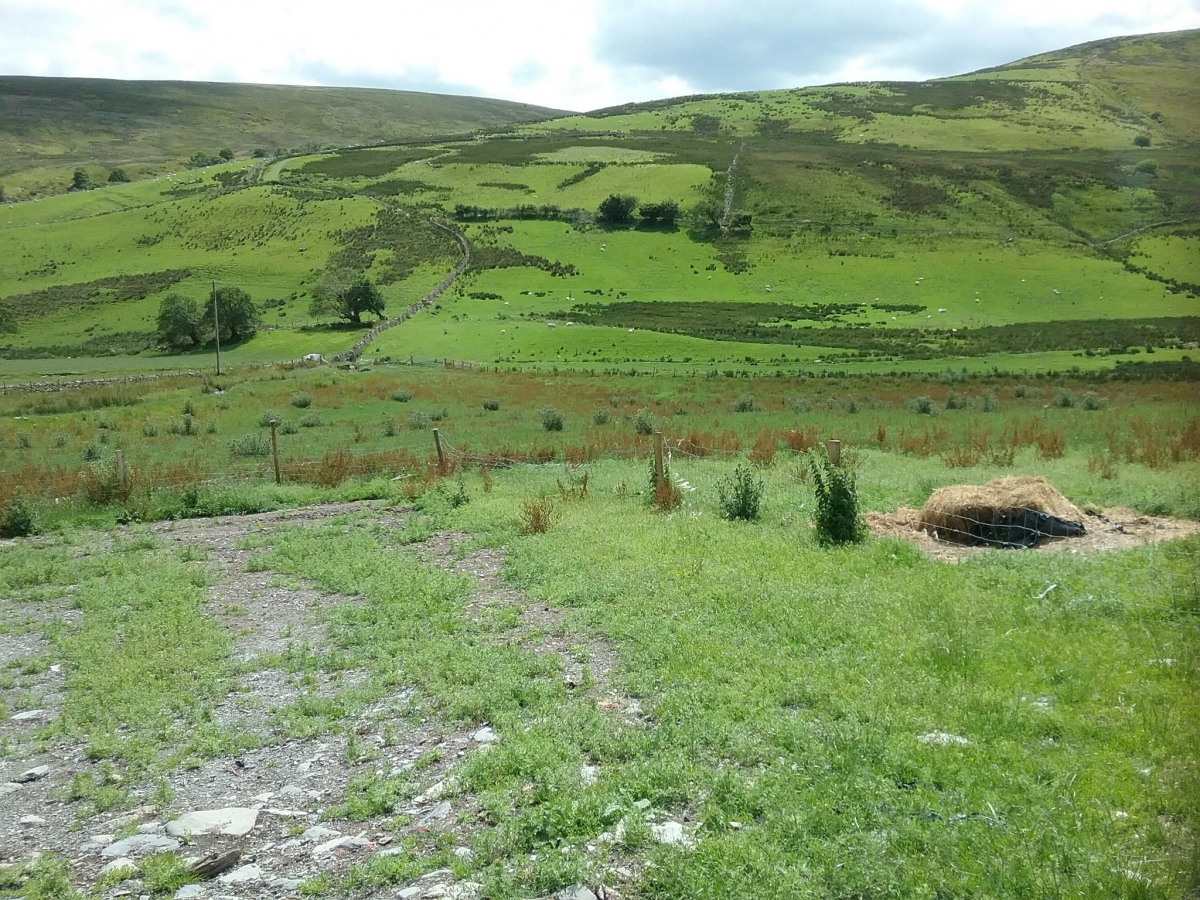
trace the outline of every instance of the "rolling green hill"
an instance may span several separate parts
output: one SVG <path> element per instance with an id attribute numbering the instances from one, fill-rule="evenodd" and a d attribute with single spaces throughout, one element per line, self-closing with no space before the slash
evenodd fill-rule
<path id="1" fill-rule="evenodd" d="M 0 180 L 11 197 L 58 192 L 70 184 L 70 171 L 82 165 L 103 181 L 113 166 L 123 167 L 132 176 L 173 170 L 196 151 L 211 154 L 228 147 L 244 158 L 258 147 L 272 153 L 278 148 L 327 147 L 406 140 L 487 130 L 557 115 L 559 111 L 499 100 L 377 89 L 5 76 L 0 77 Z"/>
<path id="2" fill-rule="evenodd" d="M 1200 31 L 1110 40 L 1045 54 L 990 70 L 933 82 L 846 85 L 667 100 L 504 128 L 487 136 L 288 156 L 259 169 L 237 162 L 164 178 L 6 206 L 0 213 L 0 300 L 18 319 L 0 372 L 76 370 L 84 363 L 33 362 L 32 357 L 107 357 L 88 367 L 191 366 L 189 355 L 126 356 L 155 347 L 154 314 L 167 290 L 202 299 L 215 281 L 246 288 L 275 328 L 233 350 L 247 361 L 346 349 L 357 333 L 324 327 L 309 313 L 310 292 L 325 271 L 349 267 L 377 281 L 393 313 L 424 294 L 454 265 L 456 246 L 426 223 L 430 217 L 455 222 L 474 247 L 472 266 L 440 303 L 376 340 L 370 353 L 396 357 L 447 357 L 521 368 L 562 367 L 615 371 L 639 363 L 714 370 L 844 366 L 850 370 L 1110 367 L 1154 351 L 1161 362 L 1191 354 L 1200 338 L 1200 147 L 1195 140 L 1195 105 L 1183 87 L 1200 71 Z M 671 201 L 683 211 L 674 226 L 605 223 L 596 214 L 602 200 L 628 194 L 644 205 Z M 181 120 L 177 134 L 184 150 L 190 133 Z M 136 275 L 138 290 L 112 279 Z"/>

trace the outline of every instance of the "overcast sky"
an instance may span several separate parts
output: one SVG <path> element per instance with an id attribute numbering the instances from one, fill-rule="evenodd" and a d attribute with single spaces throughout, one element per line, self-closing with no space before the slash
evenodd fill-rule
<path id="1" fill-rule="evenodd" d="M 1200 0 L 719 0 L 321 0 L 0 0 L 0 74 L 46 75 L 365 86 L 490 96 L 576 111 L 695 92 L 752 90 L 870 79 L 909 80 L 956 74 L 1081 42 L 1118 35 L 1200 27 Z"/>

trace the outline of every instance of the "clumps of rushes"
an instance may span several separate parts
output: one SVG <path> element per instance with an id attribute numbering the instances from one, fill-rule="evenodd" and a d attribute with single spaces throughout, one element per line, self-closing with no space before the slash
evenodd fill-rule
<path id="1" fill-rule="evenodd" d="M 814 521 L 818 543 L 827 546 L 861 542 L 866 538 L 867 528 L 859 509 L 855 477 L 850 469 L 835 465 L 829 459 L 823 448 L 817 448 L 810 455 L 809 465 L 816 496 L 816 510 Z"/>
<path id="2" fill-rule="evenodd" d="M 722 478 L 718 483 L 718 506 L 723 517 L 731 521 L 741 520 L 754 521 L 758 519 L 765 487 L 763 480 L 755 475 L 749 466 L 739 464 L 732 473 Z"/>
<path id="3" fill-rule="evenodd" d="M 594 425 L 601 426 L 608 424 L 611 419 L 611 415 L 608 409 L 604 408 L 599 408 L 593 413 L 592 420 Z"/>
<path id="4" fill-rule="evenodd" d="M 393 401 L 406 403 L 412 400 L 413 396 L 412 391 L 407 389 L 402 388 L 394 390 L 391 394 L 391 398 Z"/>
<path id="5" fill-rule="evenodd" d="M 758 408 L 754 396 L 746 395 L 735 400 L 732 406 L 734 412 L 742 413 L 755 411 Z"/>
<path id="6" fill-rule="evenodd" d="M 563 413 L 551 406 L 547 406 L 540 409 L 539 416 L 543 429 L 549 432 L 562 432 L 564 424 L 564 418 Z"/>
<path id="7" fill-rule="evenodd" d="M 271 446 L 269 438 L 260 433 L 253 433 L 230 441 L 229 448 L 232 455 L 240 457 L 265 457 L 271 453 Z"/>
<path id="8" fill-rule="evenodd" d="M 310 407 L 313 401 L 313 397 L 311 393 L 305 392 L 294 392 L 291 396 L 291 403 L 293 407 L 300 409 L 306 409 Z"/>
<path id="9" fill-rule="evenodd" d="M 500 402 L 498 399 L 491 398 L 483 400 L 482 406 L 485 411 L 498 411 L 500 408 Z"/>

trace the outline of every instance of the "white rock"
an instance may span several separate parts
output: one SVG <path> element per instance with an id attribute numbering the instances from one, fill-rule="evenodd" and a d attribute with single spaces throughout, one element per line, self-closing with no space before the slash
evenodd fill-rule
<path id="1" fill-rule="evenodd" d="M 370 843 L 367 839 L 359 837 L 338 837 L 325 842 L 313 848 L 312 853 L 313 857 L 324 855 L 332 852 L 338 849 L 361 849 Z"/>
<path id="2" fill-rule="evenodd" d="M 290 818 L 303 817 L 308 815 L 306 811 L 281 808 L 268 807 L 262 811 L 270 815 L 276 816 L 282 818 Z"/>
<path id="3" fill-rule="evenodd" d="M 419 827 L 427 826 L 432 823 L 446 818 L 451 814 L 452 808 L 451 804 L 447 801 L 442 801 L 438 803 L 415 824 Z"/>
<path id="4" fill-rule="evenodd" d="M 477 900 L 482 895 L 483 884 L 467 881 L 453 884 L 447 887 L 442 895 L 445 900 Z"/>
<path id="5" fill-rule="evenodd" d="M 305 830 L 298 838 L 300 842 L 318 842 L 341 836 L 341 832 L 321 826 L 315 825 Z"/>
<path id="6" fill-rule="evenodd" d="M 165 826 L 160 822 L 152 822 L 140 824 L 136 827 L 137 833 L 146 834 L 160 834 L 164 832 Z"/>
<path id="7" fill-rule="evenodd" d="M 382 857 L 398 856 L 407 854 L 409 848 L 402 846 L 392 846 L 376 852 L 375 856 Z"/>
<path id="8" fill-rule="evenodd" d="M 124 877 L 131 877 L 140 871 L 138 867 L 134 861 L 127 857 L 121 857 L 111 861 L 102 867 L 99 874 L 102 876 L 110 875 L 116 872 L 123 872 L 127 873 Z"/>
<path id="9" fill-rule="evenodd" d="M 28 783 L 42 779 L 51 772 L 48 765 L 42 765 L 26 770 L 11 780 L 17 783 Z"/>
<path id="10" fill-rule="evenodd" d="M 35 826 L 44 825 L 46 821 L 44 818 L 36 815 L 24 815 L 18 820 L 18 824 L 24 826 Z"/>
<path id="11" fill-rule="evenodd" d="M 584 786 L 594 785 L 598 777 L 598 767 L 590 765 L 582 765 L 580 772 L 581 781 Z"/>
<path id="12" fill-rule="evenodd" d="M 28 721 L 40 719 L 47 711 L 43 709 L 34 709 L 21 712 L 16 714 L 11 717 L 12 721 Z"/>
<path id="13" fill-rule="evenodd" d="M 554 895 L 555 900 L 597 900 L 596 895 L 588 888 L 584 885 L 580 884 L 576 884 L 563 889 Z"/>
<path id="14" fill-rule="evenodd" d="M 219 834 L 233 836 L 241 836 L 250 832 L 256 823 L 259 810 L 254 808 L 229 807 L 220 809 L 190 812 L 166 824 L 167 833 L 173 836 L 189 836 Z"/>
<path id="15" fill-rule="evenodd" d="M 173 851 L 179 848 L 180 842 L 170 837 L 162 835 L 153 835 L 135 834 L 111 844 L 100 851 L 102 856 L 114 858 L 128 855 L 133 856 L 151 852 L 166 852 Z"/>
<path id="16" fill-rule="evenodd" d="M 218 881 L 224 884 L 247 884 L 259 882 L 263 880 L 263 873 L 261 868 L 256 864 L 249 864 L 240 867 L 232 871 L 218 877 Z"/>
<path id="17" fill-rule="evenodd" d="M 679 845 L 689 847 L 693 845 L 693 841 L 686 833 L 681 823 L 670 821 L 660 824 L 653 824 L 649 825 L 653 838 L 660 843 L 668 845 Z"/>
<path id="18" fill-rule="evenodd" d="M 418 896 L 421 892 L 421 888 L 417 886 L 412 886 L 400 890 L 396 896 L 402 900 L 409 900 Z"/>
<path id="19" fill-rule="evenodd" d="M 445 781 L 439 781 L 426 790 L 418 799 L 426 801 L 431 801 L 440 800 L 446 791 L 447 786 Z"/>
<path id="20" fill-rule="evenodd" d="M 281 877 L 273 879 L 269 884 L 270 888 L 289 892 L 294 891 L 303 883 L 303 879 Z"/>
<path id="21" fill-rule="evenodd" d="M 938 731 L 919 735 L 917 739 L 923 743 L 943 746 L 951 744 L 965 746 L 970 742 L 964 737 L 957 735 Z"/>
<path id="22" fill-rule="evenodd" d="M 485 726 L 473 734 L 473 740 L 479 743 L 493 743 L 499 741 L 499 737 L 490 726 Z"/>
<path id="23" fill-rule="evenodd" d="M 472 858 L 473 852 L 469 847 L 463 846 L 453 847 L 452 853 L 457 857 L 464 860 L 468 860 Z"/>
<path id="24" fill-rule="evenodd" d="M 187 884 L 178 889 L 174 895 L 174 900 L 197 900 L 202 897 L 206 896 L 206 890 L 204 886 L 200 884 Z"/>

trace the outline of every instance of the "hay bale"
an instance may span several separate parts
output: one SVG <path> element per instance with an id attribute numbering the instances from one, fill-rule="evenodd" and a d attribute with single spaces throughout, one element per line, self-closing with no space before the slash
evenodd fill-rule
<path id="1" fill-rule="evenodd" d="M 918 521 L 919 527 L 943 540 L 965 544 L 995 543 L 995 531 L 998 524 L 1010 521 L 1015 514 L 1030 510 L 1079 525 L 1082 532 L 1083 513 L 1043 477 L 1017 476 L 998 479 L 981 486 L 966 485 L 941 488 L 933 493 L 923 508 Z"/>

